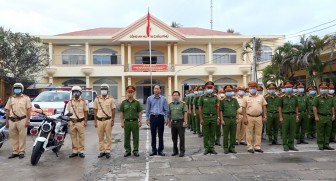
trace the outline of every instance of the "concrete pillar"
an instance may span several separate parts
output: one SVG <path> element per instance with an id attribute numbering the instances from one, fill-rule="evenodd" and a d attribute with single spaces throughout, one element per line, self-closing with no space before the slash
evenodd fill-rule
<path id="1" fill-rule="evenodd" d="M 128 53 L 127 51 L 128 55 L 127 59 L 128 58 L 127 60 L 129 61 L 127 62 L 129 67 L 131 64 L 131 55 L 132 57 L 131 48 L 131 44 L 128 44 Z"/>
<path id="2" fill-rule="evenodd" d="M 172 44 L 168 43 L 167 47 L 168 57 L 167 55 L 168 61 L 168 66 L 172 66 L 170 65 L 171 63 L 171 45 Z"/>
<path id="3" fill-rule="evenodd" d="M 122 42 L 121 47 L 121 65 L 125 65 L 125 46 Z"/>
<path id="4" fill-rule="evenodd" d="M 132 85 L 131 78 L 132 77 L 128 77 L 128 86 L 131 85 Z"/>
<path id="5" fill-rule="evenodd" d="M 50 66 L 53 62 L 52 63 L 53 57 L 53 44 L 51 43 L 49 43 L 49 62 Z"/>
<path id="6" fill-rule="evenodd" d="M 175 75 L 174 78 L 174 90 L 179 90 L 178 86 L 178 82 L 177 75 Z"/>
<path id="7" fill-rule="evenodd" d="M 126 89 L 125 84 L 125 76 L 121 76 L 121 89 L 122 89 L 121 93 L 122 93 L 121 97 L 121 101 L 120 102 L 124 100 L 125 100 L 125 87 Z"/>
<path id="8" fill-rule="evenodd" d="M 243 86 L 246 87 L 247 87 L 247 74 L 244 74 L 243 77 Z"/>
<path id="9" fill-rule="evenodd" d="M 209 79 L 208 77 L 209 80 L 207 81 L 213 81 L 212 78 L 213 80 L 213 75 L 209 75 Z"/>
<path id="10" fill-rule="evenodd" d="M 85 51 L 86 65 L 89 65 L 90 56 L 89 58 L 90 54 L 89 50 L 90 52 L 89 48 L 89 44 L 87 43 L 85 43 Z"/>
<path id="11" fill-rule="evenodd" d="M 208 44 L 208 59 L 207 60 L 208 64 L 213 64 L 212 60 L 213 56 L 211 55 L 213 55 L 212 50 L 212 45 L 210 41 Z"/>
<path id="12" fill-rule="evenodd" d="M 86 76 L 86 88 L 90 88 L 90 76 Z"/>
<path id="13" fill-rule="evenodd" d="M 243 59 L 243 64 L 246 64 L 247 62 L 247 54 L 246 53 L 242 55 L 244 56 L 242 57 Z M 243 51 L 245 48 L 247 43 L 245 42 L 243 42 Z"/>
<path id="14" fill-rule="evenodd" d="M 49 76 L 49 84 L 53 85 L 53 76 Z"/>
<path id="15" fill-rule="evenodd" d="M 179 62 L 178 61 L 177 58 L 178 60 L 177 49 L 177 45 L 175 42 L 174 47 L 174 63 L 175 65 Z"/>
<path id="16" fill-rule="evenodd" d="M 168 102 L 171 102 L 172 100 L 172 82 L 171 77 L 168 77 Z"/>

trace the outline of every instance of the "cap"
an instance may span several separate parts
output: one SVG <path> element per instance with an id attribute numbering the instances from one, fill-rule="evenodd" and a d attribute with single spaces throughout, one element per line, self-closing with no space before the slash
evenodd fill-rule
<path id="1" fill-rule="evenodd" d="M 248 86 L 251 87 L 257 87 L 258 84 L 256 83 L 258 82 L 252 81 L 248 83 Z"/>
<path id="2" fill-rule="evenodd" d="M 288 81 L 284 83 L 284 87 L 288 88 L 292 88 L 293 86 L 293 84 L 289 81 Z"/>
<path id="3" fill-rule="evenodd" d="M 329 83 L 329 89 L 334 89 L 335 88 L 333 83 Z"/>
<path id="4" fill-rule="evenodd" d="M 223 89 L 225 91 L 233 91 L 233 86 L 231 85 L 225 85 Z"/>
<path id="5" fill-rule="evenodd" d="M 199 85 L 198 90 L 203 90 L 203 88 L 204 87 L 200 86 Z"/>
<path id="6" fill-rule="evenodd" d="M 241 90 L 245 91 L 245 88 L 243 86 L 239 86 L 238 85 L 237 90 Z"/>
<path id="7" fill-rule="evenodd" d="M 298 88 L 304 88 L 304 84 L 303 83 L 299 83 L 295 86 Z"/>
<path id="8" fill-rule="evenodd" d="M 246 88 L 245 91 L 246 92 L 248 93 L 249 92 L 249 88 Z"/>
<path id="9" fill-rule="evenodd" d="M 267 85 L 266 88 L 269 89 L 276 89 L 277 87 L 275 83 L 271 83 Z"/>
<path id="10" fill-rule="evenodd" d="M 327 83 L 326 82 L 322 82 L 319 86 L 319 88 L 329 88 Z"/>
<path id="11" fill-rule="evenodd" d="M 311 90 L 315 90 L 317 89 L 313 86 L 311 86 L 307 88 L 307 92 L 309 92 Z"/>
<path id="12" fill-rule="evenodd" d="M 127 86 L 126 89 L 127 92 L 133 92 L 137 89 L 135 87 L 130 85 L 131 86 Z"/>
<path id="13" fill-rule="evenodd" d="M 262 86 L 258 86 L 257 89 L 257 91 L 263 91 L 263 87 Z"/>
<path id="14" fill-rule="evenodd" d="M 210 86 L 214 86 L 214 82 L 210 81 L 207 81 L 209 82 L 206 82 L 205 87 Z"/>

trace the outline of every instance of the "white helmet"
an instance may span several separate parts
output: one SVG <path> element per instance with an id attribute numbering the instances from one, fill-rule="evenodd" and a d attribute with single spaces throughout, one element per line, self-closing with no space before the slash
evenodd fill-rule
<path id="1" fill-rule="evenodd" d="M 23 84 L 19 83 L 15 83 L 13 86 L 13 89 L 17 88 L 21 88 L 22 93 L 24 91 L 24 87 Z"/>
<path id="2" fill-rule="evenodd" d="M 109 90 L 109 85 L 107 84 L 101 84 L 101 89 L 105 89 Z"/>
<path id="3" fill-rule="evenodd" d="M 73 86 L 71 91 L 73 92 L 74 91 L 78 91 L 82 93 L 82 88 L 79 86 Z"/>

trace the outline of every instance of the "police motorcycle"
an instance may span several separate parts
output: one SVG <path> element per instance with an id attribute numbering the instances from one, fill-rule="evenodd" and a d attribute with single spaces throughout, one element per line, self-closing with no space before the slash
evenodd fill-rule
<path id="1" fill-rule="evenodd" d="M 6 110 L 4 108 L 0 108 L 0 148 L 2 147 L 3 143 L 7 141 L 9 137 L 9 130 L 10 129 L 6 128 Z"/>
<path id="2" fill-rule="evenodd" d="M 72 117 L 72 113 L 67 113 L 65 116 L 64 114 L 68 100 L 64 101 L 65 105 L 62 113 L 58 118 L 54 119 L 47 116 L 43 113 L 43 111 L 38 104 L 34 104 L 35 108 L 40 110 L 41 112 L 36 111 L 43 120 L 40 126 L 39 127 L 35 127 L 29 131 L 33 135 L 37 135 L 37 137 L 34 142 L 33 149 L 31 157 L 31 163 L 32 165 L 36 165 L 44 151 L 52 150 L 56 155 L 58 157 L 57 153 L 61 148 L 64 143 L 64 140 L 68 131 L 68 120 L 71 115 Z"/>

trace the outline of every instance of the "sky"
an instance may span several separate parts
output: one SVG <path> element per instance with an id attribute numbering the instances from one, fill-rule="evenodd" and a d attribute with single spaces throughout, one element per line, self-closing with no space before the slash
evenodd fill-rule
<path id="1" fill-rule="evenodd" d="M 198 27 L 210 29 L 210 0 L 93 0 L 0 0 L 0 25 L 15 32 L 22 32 L 29 33 L 33 35 L 53 35 L 75 31 L 103 27 L 126 27 L 146 14 L 149 8 L 152 15 L 158 18 L 169 25 L 174 21 L 186 27 Z M 292 42 L 299 39 L 299 35 L 316 31 L 310 34 L 322 36 L 336 31 L 335 0 L 221 0 L 213 0 L 213 30 L 225 31 L 230 28 L 244 35 L 287 35 Z M 298 34 L 293 34 L 313 27 L 313 29 L 302 32 Z M 323 22 L 328 24 L 320 26 Z"/>

